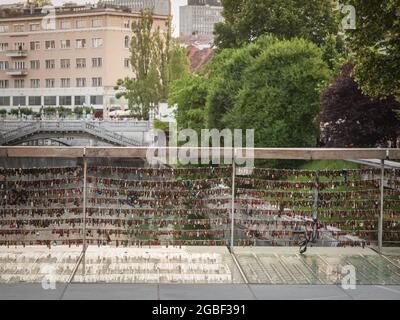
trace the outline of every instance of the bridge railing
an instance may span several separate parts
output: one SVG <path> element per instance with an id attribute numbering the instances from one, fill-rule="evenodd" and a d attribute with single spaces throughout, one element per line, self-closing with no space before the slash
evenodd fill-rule
<path id="1" fill-rule="evenodd" d="M 379 159 L 382 167 L 373 171 L 357 173 L 360 177 L 352 187 L 366 186 L 366 189 L 346 190 L 346 196 L 351 196 L 349 203 L 353 204 L 358 201 L 364 201 L 357 198 L 359 194 L 370 196 L 365 202 L 371 203 L 378 227 L 367 231 L 371 233 L 375 233 L 379 250 L 382 250 L 385 231 L 388 223 L 383 218 L 389 214 L 397 217 L 397 209 L 388 213 L 387 203 L 399 201 L 397 192 L 389 192 L 385 203 L 385 186 L 388 186 L 385 176 L 385 161 L 389 159 L 400 159 L 400 150 L 396 149 L 307 149 L 295 148 L 289 149 L 203 148 L 192 148 L 198 155 L 207 156 L 211 159 L 213 154 L 217 149 L 222 154 L 230 154 L 233 161 L 232 166 L 227 166 L 228 170 L 221 171 L 225 176 L 219 176 L 214 169 L 206 170 L 204 176 L 213 175 L 213 178 L 204 177 L 204 184 L 214 183 L 218 186 L 204 190 L 212 205 L 221 202 L 224 206 L 221 210 L 226 214 L 225 225 L 230 224 L 230 228 L 224 229 L 215 229 L 219 232 L 230 233 L 231 237 L 229 242 L 232 248 L 240 242 L 235 238 L 239 233 L 254 232 L 251 228 L 246 229 L 239 223 L 237 215 L 246 212 L 246 200 L 257 202 L 249 196 L 257 197 L 263 201 L 274 193 L 286 198 L 299 197 L 303 201 L 312 202 L 312 192 L 306 191 L 295 185 L 303 183 L 309 189 L 315 188 L 315 172 L 310 175 L 310 181 L 303 182 L 261 177 L 254 177 L 247 181 L 238 177 L 240 169 L 236 165 L 236 161 L 251 158 L 260 160 L 273 159 L 318 160 L 334 160 Z M 83 209 L 83 224 L 86 229 L 87 207 L 88 203 L 87 194 L 91 193 L 91 207 L 98 205 L 101 210 L 108 210 L 113 201 L 120 206 L 123 196 L 120 192 L 134 189 L 139 186 L 143 187 L 147 183 L 140 176 L 141 171 L 148 175 L 161 180 L 148 183 L 149 185 L 163 183 L 164 175 L 170 176 L 173 170 L 169 168 L 152 171 L 144 168 L 136 170 L 140 172 L 132 180 L 136 187 L 130 188 L 124 181 L 130 182 L 125 176 L 125 168 L 105 168 L 103 173 L 99 168 L 88 169 L 91 159 L 114 158 L 144 158 L 155 151 L 166 152 L 188 150 L 177 148 L 136 147 L 119 148 L 95 147 L 91 148 L 73 147 L 69 148 L 57 147 L 0 147 L 0 158 L 81 158 L 83 163 L 82 171 L 83 195 L 82 203 Z M 186 174 L 176 170 L 179 180 L 175 182 L 165 181 L 165 187 L 159 191 L 154 202 L 161 201 L 173 201 L 177 193 L 181 192 L 186 197 L 191 197 L 189 191 L 197 193 L 195 189 L 182 190 L 182 182 L 190 182 L 190 179 L 185 178 Z M 335 190 L 354 183 L 346 180 L 348 175 L 343 175 L 340 181 L 324 180 L 325 189 L 330 189 L 330 183 L 334 191 L 324 195 L 327 202 L 333 199 L 331 203 L 335 204 L 338 195 Z M 100 183 L 104 184 L 104 179 L 112 179 L 111 184 L 122 183 L 120 188 L 114 186 L 105 192 L 107 185 L 90 185 L 94 178 L 87 179 L 88 174 L 100 174 L 99 179 Z M 252 183 L 264 183 L 265 188 L 251 190 L 245 186 Z M 119 172 L 125 179 L 108 176 L 110 172 L 114 175 Z M 337 228 L 324 231 L 338 234 L 341 230 Z M 116 198 L 106 199 L 101 198 L 108 194 Z M 269 243 L 271 241 L 261 238 L 256 241 Z M 287 178 L 286 173 L 277 171 L 282 177 Z M 179 190 L 172 189 L 172 185 L 180 186 Z M 151 194 L 152 189 L 140 191 Z M 171 210 L 158 208 L 155 212 Z M 312 220 L 308 215 L 306 221 L 312 224 Z M 332 176 L 344 174 L 335 171 Z M 372 173 L 372 178 L 362 177 Z M 222 196 L 215 201 L 212 196 Z M 215 208 L 209 209 L 216 212 L 221 209 Z M 263 175 L 271 176 L 272 171 Z M 335 237 L 332 242 L 340 242 Z M 400 184 L 395 182 L 394 189 Z M 82 243 L 86 246 L 85 237 Z M 289 172 L 293 177 L 296 173 Z M 193 202 L 197 201 L 194 194 Z M 244 199 L 238 196 L 244 194 Z M 225 180 L 220 184 L 219 179 Z M 160 176 L 153 176 L 159 172 Z M 283 191 L 277 187 L 284 187 Z M 264 211 L 271 210 L 264 207 Z M 158 219 L 164 221 L 166 217 Z M 204 240 L 191 240 L 195 242 Z M 96 218 L 90 217 L 90 221 Z"/>
<path id="2" fill-rule="evenodd" d="M 2 144 L 6 144 L 21 137 L 31 134 L 37 131 L 39 124 L 35 123 L 30 123 L 15 129 L 6 132 L 2 134 L 2 139 L 0 142 Z"/>
<path id="3" fill-rule="evenodd" d="M 34 121 L 22 122 L 22 125 L 16 128 L 11 126 L 9 130 L 2 131 L 4 132 L 0 137 L 0 144 L 4 145 L 25 136 L 30 135 L 36 132 L 85 132 L 92 134 L 109 142 L 127 146 L 141 146 L 143 143 L 133 138 L 129 138 L 108 129 L 105 126 L 101 127 L 99 123 L 95 122 L 79 121 L 73 121 L 66 120 L 62 121 Z"/>
<path id="4" fill-rule="evenodd" d="M 105 129 L 116 132 L 137 132 L 146 131 L 150 130 L 150 121 L 130 121 L 132 120 L 126 121 L 92 120 L 71 120 L 67 119 L 61 120 L 38 120 L 0 119 L 0 131 L 8 131 L 13 130 L 26 125 L 40 122 L 41 123 L 50 123 L 48 124 L 59 122 L 59 121 L 71 123 L 90 123 Z"/>

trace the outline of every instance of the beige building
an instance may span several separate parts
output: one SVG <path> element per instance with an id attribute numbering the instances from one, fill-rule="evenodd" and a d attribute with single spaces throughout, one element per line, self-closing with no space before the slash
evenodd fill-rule
<path id="1" fill-rule="evenodd" d="M 97 109 L 121 104 L 115 97 L 114 87 L 118 79 L 133 75 L 129 63 L 129 46 L 131 34 L 130 26 L 132 21 L 139 18 L 138 13 L 113 7 L 103 8 L 91 6 L 75 6 L 73 7 L 61 7 L 42 13 L 42 8 L 19 10 L 15 12 L 9 12 L 5 15 L 0 15 L 0 108 L 11 108 L 19 106 L 28 106 L 38 111 L 41 106 L 52 106 L 59 105 L 73 107 L 77 105 L 94 105 Z M 158 15 L 155 19 L 154 25 L 164 28 L 167 17 Z"/>

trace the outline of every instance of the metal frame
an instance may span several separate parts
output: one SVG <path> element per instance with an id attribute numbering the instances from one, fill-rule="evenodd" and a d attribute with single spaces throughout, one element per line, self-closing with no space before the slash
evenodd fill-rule
<path id="1" fill-rule="evenodd" d="M 274 159 L 281 160 L 285 159 L 300 160 L 348 160 L 371 159 L 387 160 L 392 159 L 400 159 L 400 149 L 344 149 L 290 148 L 192 148 L 192 150 L 197 150 L 199 155 L 208 153 L 211 157 L 211 152 L 219 149 L 222 155 L 226 151 L 234 152 L 236 159 L 243 159 L 252 157 L 255 159 Z M 25 146 L 0 146 L 0 157 L 49 157 L 72 158 L 80 158 L 84 156 L 91 158 L 100 158 L 104 157 L 115 158 L 141 158 L 146 157 L 148 151 L 154 150 L 165 151 L 180 149 L 176 147 L 47 147 Z"/>
<path id="2" fill-rule="evenodd" d="M 235 203 L 235 177 L 236 173 L 235 160 L 248 158 L 252 157 L 259 160 L 273 159 L 312 160 L 348 160 L 371 159 L 377 159 L 381 160 L 380 200 L 380 215 L 378 223 L 378 244 L 379 252 L 382 252 L 383 242 L 384 183 L 384 172 L 385 160 L 394 159 L 400 159 L 400 149 L 344 149 L 334 148 L 330 149 L 304 148 L 255 148 L 251 149 L 247 148 L 191 148 L 197 150 L 199 155 L 208 154 L 211 158 L 213 150 L 219 149 L 221 155 L 226 151 L 231 152 L 233 161 L 232 169 L 232 189 L 231 232 L 230 248 L 233 253 L 234 245 L 234 225 Z M 36 158 L 84 158 L 84 182 L 83 199 L 84 216 L 83 245 L 84 253 L 86 250 L 86 191 L 87 158 L 145 158 L 149 151 L 166 151 L 167 155 L 170 150 L 175 151 L 180 148 L 160 147 L 50 147 L 8 146 L 0 146 L 0 157 L 11 158 L 31 157 Z M 83 273 L 85 273 L 85 266 L 83 263 Z"/>

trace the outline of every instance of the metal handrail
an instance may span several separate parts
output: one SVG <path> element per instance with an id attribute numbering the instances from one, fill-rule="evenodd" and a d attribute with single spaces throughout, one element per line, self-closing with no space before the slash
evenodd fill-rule
<path id="1" fill-rule="evenodd" d="M 78 131 L 89 133 L 110 142 L 128 146 L 141 146 L 142 144 L 135 139 L 126 137 L 101 127 L 93 123 L 82 121 L 35 121 L 21 127 L 7 131 L 0 140 L 1 144 L 5 144 L 23 137 L 34 133 L 38 131 L 42 132 L 51 131 L 49 132 Z"/>
<path id="2" fill-rule="evenodd" d="M 360 148 L 356 149 L 340 148 L 329 149 L 317 148 L 253 148 L 192 148 L 192 150 L 197 150 L 197 154 L 200 156 L 202 151 L 210 155 L 214 149 L 220 149 L 221 154 L 229 149 L 238 159 L 249 157 L 250 151 L 254 152 L 254 159 L 292 159 L 315 160 L 324 160 L 328 159 L 333 160 L 370 159 L 389 160 L 400 159 L 400 149 L 364 149 Z M 112 157 L 116 158 L 120 157 L 129 158 L 140 158 L 145 157 L 149 150 L 167 151 L 167 155 L 170 150 L 188 149 L 189 148 L 169 147 L 151 147 L 147 146 L 137 147 L 43 147 L 13 146 L 0 146 L 0 156 L 5 155 L 16 157 L 41 157 L 48 158 L 61 156 L 71 158 L 82 157 L 85 155 L 94 158 Z"/>

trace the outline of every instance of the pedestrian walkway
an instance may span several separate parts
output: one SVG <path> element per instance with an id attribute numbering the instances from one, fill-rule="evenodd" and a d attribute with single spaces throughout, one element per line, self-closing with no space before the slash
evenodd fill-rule
<path id="1" fill-rule="evenodd" d="M 395 250 L 388 251 L 389 256 L 382 256 L 369 248 L 330 248 L 310 247 L 305 255 L 298 255 L 298 248 L 288 247 L 234 247 L 234 258 L 226 247 L 133 247 L 125 248 L 88 246 L 84 259 L 80 260 L 81 247 L 56 246 L 50 249 L 44 246 L 29 246 L 27 247 L 0 247 L 0 283 L 16 284 L 21 283 L 39 283 L 51 276 L 57 283 L 92 283 L 165 284 L 242 284 L 295 285 L 340 285 L 350 266 L 354 268 L 357 285 L 400 285 L 400 276 L 399 255 L 395 255 Z"/>

